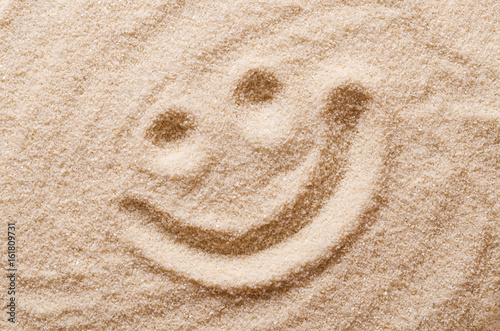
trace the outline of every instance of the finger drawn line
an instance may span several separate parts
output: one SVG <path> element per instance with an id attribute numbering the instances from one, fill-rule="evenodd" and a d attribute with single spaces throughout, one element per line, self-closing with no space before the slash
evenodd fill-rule
<path id="1" fill-rule="evenodd" d="M 160 231 L 151 230 L 146 231 L 140 223 L 133 224 L 129 230 L 134 233 L 134 241 L 139 244 L 142 254 L 165 268 L 205 286 L 228 290 L 242 288 L 255 288 L 268 286 L 297 272 L 310 265 L 328 257 L 344 235 L 356 227 L 356 221 L 366 210 L 376 187 L 383 161 L 383 131 L 373 114 L 369 114 L 356 127 L 358 132 L 349 149 L 345 174 L 340 180 L 336 190 L 311 221 L 296 233 L 273 245 L 249 255 L 230 256 L 212 253 L 184 244 L 180 244 Z"/>
<path id="2" fill-rule="evenodd" d="M 330 93 L 323 119 L 328 122 L 329 133 L 322 149 L 315 153 L 311 153 L 307 161 L 302 164 L 290 177 L 300 178 L 299 174 L 314 165 L 314 170 L 307 174 L 310 180 L 302 185 L 303 189 L 296 194 L 291 202 L 287 203 L 259 227 L 252 227 L 237 236 L 219 229 L 207 230 L 185 224 L 171 215 L 159 205 L 154 204 L 148 201 L 147 197 L 140 193 L 130 194 L 120 203 L 128 211 L 139 211 L 145 218 L 157 225 L 158 231 L 170 236 L 175 241 L 188 245 L 193 248 L 202 249 L 206 252 L 227 255 L 251 254 L 274 245 L 299 231 L 315 216 L 335 189 L 339 180 L 343 177 L 346 163 L 346 154 L 353 135 L 353 130 L 364 112 L 369 97 L 359 85 L 351 84 L 336 88 Z M 178 136 L 175 129 L 179 127 L 177 123 L 161 130 L 174 132 Z M 152 173 L 147 174 L 152 177 L 158 177 Z"/>

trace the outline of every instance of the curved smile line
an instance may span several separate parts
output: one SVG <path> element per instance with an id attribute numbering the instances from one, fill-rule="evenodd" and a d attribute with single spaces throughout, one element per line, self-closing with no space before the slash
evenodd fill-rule
<path id="1" fill-rule="evenodd" d="M 248 229 L 241 229 L 237 235 L 226 230 L 212 228 L 204 229 L 186 222 L 181 218 L 172 216 L 170 212 L 163 207 L 162 203 L 153 202 L 155 195 L 134 191 L 128 192 L 127 197 L 121 203 L 124 208 L 133 211 L 139 211 L 152 224 L 156 224 L 159 231 L 167 235 L 174 234 L 173 240 L 191 247 L 200 249 L 208 253 L 228 255 L 252 254 L 269 247 L 296 233 L 306 224 L 307 220 L 315 216 L 324 203 L 325 199 L 332 191 L 343 174 L 342 167 L 346 152 L 344 147 L 337 151 L 335 142 L 330 137 L 322 143 L 328 147 L 322 149 L 318 148 L 313 150 L 299 167 L 283 176 L 274 179 L 275 183 L 294 182 L 281 190 L 288 194 L 275 203 L 275 207 L 271 215 L 265 218 Z M 346 134 L 342 141 L 348 140 L 351 134 Z M 333 164 L 327 160 L 337 160 Z M 158 177 L 151 173 L 150 176 Z"/>
<path id="2" fill-rule="evenodd" d="M 143 255 L 166 269 L 206 286 L 228 290 L 235 289 L 264 287 L 298 272 L 309 265 L 328 258 L 344 236 L 355 228 L 361 215 L 366 211 L 374 192 L 383 162 L 383 133 L 370 115 L 357 125 L 358 132 L 349 149 L 345 174 L 338 184 L 335 192 L 321 208 L 315 217 L 297 233 L 274 245 L 250 255 L 234 256 L 207 253 L 165 237 L 160 231 L 146 231 L 138 224 L 132 224 L 130 229 L 134 234 L 134 243 L 139 243 Z M 129 237 L 122 239 L 130 241 Z"/>

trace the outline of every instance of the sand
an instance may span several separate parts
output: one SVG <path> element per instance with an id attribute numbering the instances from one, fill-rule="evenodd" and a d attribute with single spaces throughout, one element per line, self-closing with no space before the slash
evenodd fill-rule
<path id="1" fill-rule="evenodd" d="M 39 330 L 494 330 L 500 329 L 500 5 L 495 1 L 287 1 L 4 1 L 0 2 L 0 54 L 1 206 L 3 227 L 16 223 L 16 324 L 8 321 L 7 307 L 2 315 L 2 329 Z M 2 277 L 2 303 L 8 304 L 8 278 Z M 8 267 L 6 252 L 1 263 Z"/>

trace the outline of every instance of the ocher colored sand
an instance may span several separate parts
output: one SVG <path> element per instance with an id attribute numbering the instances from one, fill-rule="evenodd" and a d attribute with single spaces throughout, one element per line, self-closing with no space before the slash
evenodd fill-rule
<path id="1" fill-rule="evenodd" d="M 500 328 L 500 31 L 499 5 L 494 1 L 427 1 L 384 1 L 168 1 L 54 2 L 32 1 L 3 1 L 0 6 L 0 123 L 2 151 L 1 206 L 4 222 L 17 222 L 19 259 L 17 328 L 24 330 L 54 329 L 209 330 L 494 330 Z M 11 328 L 5 314 L 1 324 Z"/>

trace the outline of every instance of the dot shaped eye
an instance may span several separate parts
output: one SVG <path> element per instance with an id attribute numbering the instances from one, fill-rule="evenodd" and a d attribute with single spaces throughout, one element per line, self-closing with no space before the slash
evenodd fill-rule
<path id="1" fill-rule="evenodd" d="M 163 147 L 168 143 L 184 138 L 190 129 L 194 128 L 194 121 L 191 116 L 179 110 L 170 110 L 156 116 L 156 117 L 148 127 L 145 132 L 145 138 L 151 142 L 154 145 L 158 147 Z"/>
<path id="2" fill-rule="evenodd" d="M 362 114 L 366 109 L 368 103 L 372 98 L 363 87 L 355 83 L 347 83 L 332 89 L 328 96 L 327 103 L 327 113 L 331 120 L 346 126 L 355 126 Z"/>
<path id="3" fill-rule="evenodd" d="M 237 85 L 234 91 L 234 98 L 238 104 L 242 104 L 246 103 L 257 104 L 263 103 L 272 100 L 281 89 L 282 85 L 272 73 L 262 69 L 251 69 L 244 74 Z"/>

